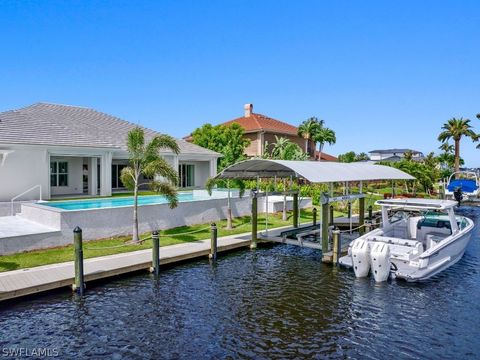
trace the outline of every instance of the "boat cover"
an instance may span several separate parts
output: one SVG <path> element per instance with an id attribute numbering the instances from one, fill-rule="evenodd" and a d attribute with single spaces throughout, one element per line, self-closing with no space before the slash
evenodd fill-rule
<path id="1" fill-rule="evenodd" d="M 453 192 L 454 192 L 456 188 L 460 188 L 461 189 L 463 193 L 472 193 L 478 190 L 479 186 L 477 185 L 476 184 L 475 180 L 467 179 L 459 179 L 455 180 L 451 180 L 447 187 L 448 191 Z"/>

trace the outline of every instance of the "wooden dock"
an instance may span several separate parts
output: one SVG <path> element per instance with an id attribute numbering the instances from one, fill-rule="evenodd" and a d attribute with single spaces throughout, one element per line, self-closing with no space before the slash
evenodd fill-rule
<path id="1" fill-rule="evenodd" d="M 5 272 L 0 273 L 0 301 L 43 292 L 64 287 L 71 286 L 74 282 L 74 261 Z M 87 259 L 84 262 L 85 282 L 102 279 L 141 270 L 148 270 L 152 265 L 152 249 L 138 251 Z M 170 264 L 196 258 L 209 256 L 210 248 L 210 239 L 162 247 L 160 251 L 160 265 Z M 250 246 L 251 233 L 245 233 L 218 238 L 217 252 L 221 252 Z M 270 230 L 271 235 L 279 235 L 281 231 L 291 227 L 283 227 Z"/>

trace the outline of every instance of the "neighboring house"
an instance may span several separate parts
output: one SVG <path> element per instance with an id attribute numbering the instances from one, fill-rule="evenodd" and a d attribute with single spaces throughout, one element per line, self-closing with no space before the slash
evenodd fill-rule
<path id="1" fill-rule="evenodd" d="M 137 125 L 98 111 L 82 107 L 42 103 L 38 103 L 24 108 L 0 113 L 0 201 L 8 201 L 19 194 L 37 185 L 41 185 L 43 198 L 48 200 L 53 196 L 73 196 L 83 194 L 109 196 L 115 191 L 123 190 L 123 185 L 120 180 L 120 171 L 129 163 L 126 142 L 128 132 Z M 208 177 L 215 175 L 217 170 L 217 158 L 222 155 L 182 140 L 177 140 L 181 152 L 178 156 L 167 150 L 162 155 L 173 167 L 179 171 L 180 181 L 179 187 L 203 187 Z M 23 198 L 39 198 L 39 190 L 34 189 Z M 159 133 L 145 128 L 146 138 L 150 139 Z"/>
<path id="2" fill-rule="evenodd" d="M 373 161 L 389 161 L 393 162 L 400 161 L 405 155 L 405 153 L 410 152 L 412 153 L 412 160 L 422 160 L 424 157 L 423 153 L 419 151 L 408 149 L 386 149 L 384 150 L 373 150 L 369 152 L 370 160 Z"/>
<path id="3" fill-rule="evenodd" d="M 269 151 L 272 149 L 265 149 L 266 143 L 271 144 L 275 144 L 275 136 L 286 138 L 299 145 L 302 150 L 305 151 L 305 140 L 298 135 L 298 129 L 294 126 L 282 121 L 271 118 L 264 115 L 253 112 L 253 104 L 244 104 L 244 116 L 222 123 L 222 125 L 228 125 L 236 123 L 243 127 L 245 131 L 245 137 L 250 140 L 250 144 L 246 150 L 246 155 L 250 157 L 259 157 L 263 155 L 265 151 Z M 318 160 L 319 154 L 314 147 L 313 141 L 308 141 L 308 153 L 312 159 Z M 337 161 L 337 158 L 322 152 L 322 160 L 329 161 Z M 187 136 L 184 140 L 192 141 L 192 136 Z"/>

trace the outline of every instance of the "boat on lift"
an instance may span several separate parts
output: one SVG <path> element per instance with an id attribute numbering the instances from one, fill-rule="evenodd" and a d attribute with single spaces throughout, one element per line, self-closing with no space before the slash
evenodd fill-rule
<path id="1" fill-rule="evenodd" d="M 469 218 L 455 214 L 454 209 L 458 202 L 450 200 L 426 199 L 411 199 L 397 199 L 379 200 L 375 203 L 381 206 L 382 216 L 382 223 L 381 227 L 365 234 L 352 242 L 348 249 L 348 255 L 339 258 L 339 264 L 353 269 L 357 277 L 366 277 L 370 272 L 378 283 L 391 278 L 400 278 L 411 282 L 426 280 L 455 264 L 461 259 L 470 240 L 475 223 Z"/>
<path id="2" fill-rule="evenodd" d="M 448 179 L 444 186 L 445 192 L 447 199 L 454 199 L 458 200 L 455 196 L 456 192 L 462 195 L 461 200 L 463 201 L 472 200 L 479 197 L 480 191 L 480 182 L 478 174 L 472 171 L 459 171 L 453 173 Z"/>

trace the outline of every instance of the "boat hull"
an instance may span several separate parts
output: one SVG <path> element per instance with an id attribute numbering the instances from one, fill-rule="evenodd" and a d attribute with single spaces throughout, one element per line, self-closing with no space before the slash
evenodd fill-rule
<path id="1" fill-rule="evenodd" d="M 457 238 L 447 244 L 438 251 L 429 256 L 424 258 L 428 260 L 428 265 L 423 268 L 418 268 L 393 260 L 392 262 L 399 268 L 395 273 L 395 277 L 403 279 L 410 282 L 421 281 L 427 280 L 457 263 L 463 256 L 466 248 L 471 238 L 473 230 L 473 225 L 470 228 L 466 230 Z"/>

